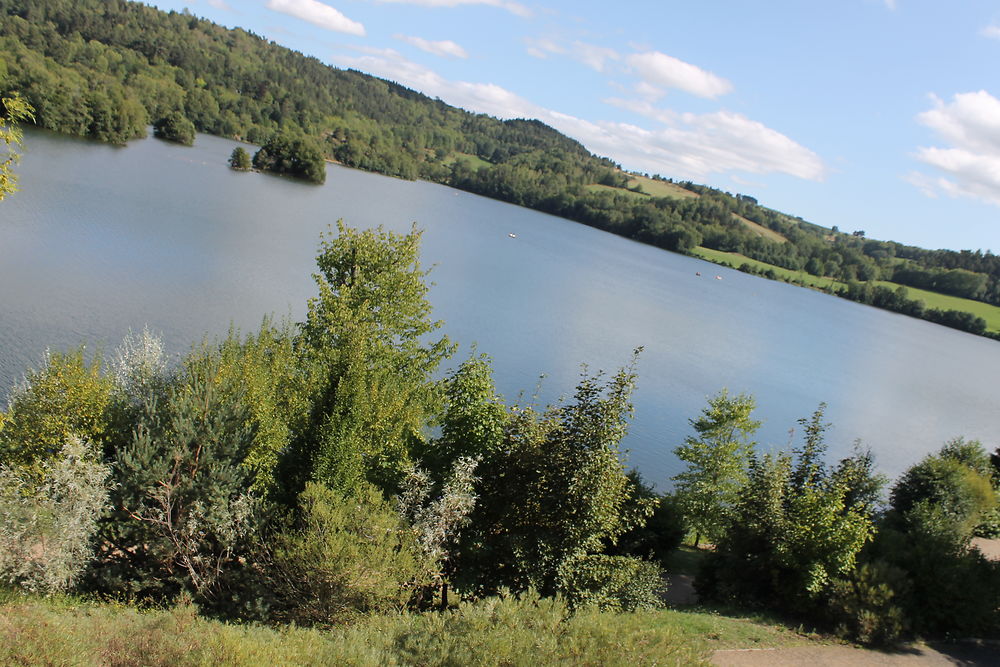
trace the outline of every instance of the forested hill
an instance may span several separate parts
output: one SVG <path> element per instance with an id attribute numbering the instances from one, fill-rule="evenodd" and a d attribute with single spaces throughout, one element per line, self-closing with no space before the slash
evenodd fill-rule
<path id="1" fill-rule="evenodd" d="M 988 252 L 933 251 L 865 238 L 863 231 L 842 234 L 763 207 L 752 197 L 668 179 L 625 173 L 613 161 L 590 154 L 584 146 L 536 120 L 502 120 L 461 110 L 391 82 L 355 71 L 337 69 L 240 29 L 228 29 L 185 13 L 167 12 L 124 0 L 0 0 L 0 96 L 19 91 L 35 109 L 36 123 L 43 128 L 120 144 L 144 135 L 148 125 L 180 113 L 200 131 L 262 144 L 278 133 L 306 141 L 326 155 L 346 165 L 410 179 L 426 179 L 561 216 L 674 251 L 691 252 L 703 248 L 730 253 L 726 257 L 745 270 L 824 288 L 852 299 L 980 333 L 988 328 L 976 304 L 930 308 L 899 287 L 903 285 L 1000 306 L 1000 258 Z"/>

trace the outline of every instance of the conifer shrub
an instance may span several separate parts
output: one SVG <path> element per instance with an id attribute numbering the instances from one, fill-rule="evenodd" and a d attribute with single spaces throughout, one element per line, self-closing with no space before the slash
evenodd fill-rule
<path id="1" fill-rule="evenodd" d="M 276 609 L 277 620 L 312 626 L 333 626 L 361 615 L 401 611 L 426 581 L 431 568 L 412 531 L 376 488 L 369 484 L 360 484 L 354 492 L 338 492 L 316 483 L 309 483 L 300 498 L 300 519 L 277 537 L 274 555 L 274 589 L 279 599 Z"/>
<path id="2" fill-rule="evenodd" d="M 897 643 L 908 629 L 908 621 L 904 607 L 910 588 L 904 571 L 883 561 L 876 561 L 861 565 L 848 575 L 833 581 L 829 596 L 828 613 L 839 635 L 864 644 L 891 645 Z"/>

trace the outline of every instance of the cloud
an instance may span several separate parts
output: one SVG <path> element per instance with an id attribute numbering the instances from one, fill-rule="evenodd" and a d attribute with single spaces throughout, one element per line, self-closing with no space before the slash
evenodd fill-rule
<path id="1" fill-rule="evenodd" d="M 821 180 L 825 174 L 824 164 L 816 154 L 776 131 L 739 114 L 723 111 L 706 114 L 683 114 L 654 108 L 648 101 L 620 101 L 622 105 L 631 105 L 663 126 L 652 131 L 632 124 L 605 121 L 590 121 L 542 107 L 498 85 L 448 80 L 426 67 L 407 60 L 397 53 L 384 51 L 340 59 L 340 64 L 381 76 L 468 110 L 506 118 L 537 118 L 584 144 L 592 152 L 612 158 L 630 169 L 682 178 L 701 179 L 713 173 L 742 172 L 754 174 L 783 173 L 809 180 Z"/>
<path id="2" fill-rule="evenodd" d="M 654 51 L 630 55 L 626 60 L 629 65 L 646 83 L 680 89 L 700 97 L 713 99 L 730 92 L 733 87 L 729 81 L 701 68 L 660 52 Z"/>
<path id="3" fill-rule="evenodd" d="M 269 9 L 301 19 L 325 29 L 338 32 L 360 36 L 367 34 L 363 25 L 348 18 L 336 9 L 317 0 L 268 0 L 266 5 Z"/>
<path id="4" fill-rule="evenodd" d="M 226 11 L 233 11 L 231 6 L 224 0 L 206 0 L 207 4 L 216 9 Z"/>
<path id="5" fill-rule="evenodd" d="M 532 16 L 531 10 L 519 3 L 508 0 L 379 0 L 377 1 L 387 3 L 410 4 L 435 8 L 452 8 L 464 5 L 480 5 L 496 7 L 507 11 L 518 16 L 525 18 Z"/>
<path id="6" fill-rule="evenodd" d="M 579 41 L 575 41 L 570 46 L 565 46 L 551 39 L 545 38 L 526 38 L 527 53 L 535 58 L 545 59 L 550 55 L 566 55 L 598 72 L 605 72 L 606 64 L 609 60 L 619 60 L 621 56 L 613 49 Z"/>
<path id="7" fill-rule="evenodd" d="M 428 53 L 439 56 L 466 59 L 468 55 L 464 48 L 455 42 L 450 40 L 438 41 L 431 41 L 419 37 L 402 35 L 395 35 L 394 37 Z"/>
<path id="8" fill-rule="evenodd" d="M 741 114 L 724 110 L 708 113 L 681 113 L 654 107 L 650 102 L 611 98 L 605 102 L 636 112 L 660 123 L 660 128 L 648 130 L 625 125 L 618 126 L 620 135 L 630 137 L 624 144 L 632 155 L 631 159 L 619 158 L 622 162 L 660 165 L 653 171 L 685 178 L 703 178 L 713 173 L 737 172 L 757 174 L 782 173 L 806 180 L 820 181 L 825 178 L 826 167 L 818 155 L 783 134 Z"/>
<path id="9" fill-rule="evenodd" d="M 992 24 L 991 25 L 984 27 L 980 32 L 981 35 L 988 38 L 1000 40 L 1000 25 Z"/>
<path id="10" fill-rule="evenodd" d="M 916 153 L 916 158 L 943 173 L 939 178 L 923 180 L 920 186 L 923 191 L 932 188 L 954 197 L 972 197 L 1000 206 L 1000 101 L 984 90 L 976 92 L 956 94 L 949 105 L 936 97 L 932 97 L 934 108 L 917 115 L 918 122 L 932 129 L 946 145 L 942 147 L 919 147 Z"/>
<path id="11" fill-rule="evenodd" d="M 884 0 L 884 4 L 888 9 L 893 11 L 897 8 L 897 4 L 896 0 Z"/>

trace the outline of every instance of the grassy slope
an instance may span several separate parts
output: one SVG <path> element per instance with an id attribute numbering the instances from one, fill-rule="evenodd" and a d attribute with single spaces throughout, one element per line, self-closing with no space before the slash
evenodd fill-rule
<path id="1" fill-rule="evenodd" d="M 635 187 L 636 184 L 641 185 L 643 192 L 654 197 L 689 198 L 697 198 L 701 195 L 686 189 L 675 183 L 648 178 L 641 176 L 631 176 L 628 182 L 628 187 Z"/>
<path id="2" fill-rule="evenodd" d="M 946 310 L 957 310 L 969 312 L 984 319 L 987 323 L 987 329 L 991 331 L 1000 331 L 1000 307 L 973 300 L 932 292 L 907 286 L 908 298 L 922 300 L 927 308 Z M 899 287 L 898 283 L 877 280 L 875 284 L 886 286 L 895 289 Z"/>
<path id="3" fill-rule="evenodd" d="M 665 610 L 630 614 L 583 614 L 568 623 L 575 632 L 549 626 L 550 620 L 514 618 L 503 613 L 469 618 L 464 622 L 448 625 L 446 616 L 432 614 L 366 618 L 326 632 L 292 627 L 275 628 L 227 624 L 198 617 L 193 606 L 182 606 L 171 610 L 142 612 L 128 606 L 82 602 L 72 599 L 35 599 L 12 596 L 0 605 L 0 664 L 236 665 L 554 664 L 700 664 L 716 648 L 776 647 L 809 644 L 811 638 L 772 621 L 708 611 Z"/>
<path id="4" fill-rule="evenodd" d="M 734 213 L 733 217 L 747 227 L 757 235 L 779 243 L 787 243 L 788 239 L 779 233 Z"/>
<path id="5" fill-rule="evenodd" d="M 839 288 L 847 285 L 834 279 L 814 276 L 803 271 L 794 271 L 748 258 L 738 253 L 730 253 L 698 247 L 691 251 L 693 255 L 711 262 L 736 268 L 745 263 L 763 270 L 771 269 L 780 277 L 788 282 L 800 283 L 807 286 L 821 289 L 829 287 Z M 968 312 L 985 319 L 988 331 L 1000 331 L 1000 307 L 976 301 L 927 291 L 906 286 L 909 298 L 923 301 L 926 307 L 945 310 L 956 310 Z M 895 289 L 902 285 L 888 281 L 875 281 L 875 285 L 880 285 Z"/>

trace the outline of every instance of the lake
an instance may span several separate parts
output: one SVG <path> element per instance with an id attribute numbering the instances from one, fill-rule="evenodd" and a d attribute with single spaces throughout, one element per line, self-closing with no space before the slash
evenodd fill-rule
<path id="1" fill-rule="evenodd" d="M 998 446 L 997 380 L 1000 376 L 1000 343 L 645 246 L 576 223 L 433 184 L 403 181 L 330 165 L 326 186 L 313 186 L 270 175 L 232 172 L 225 164 L 236 142 L 200 135 L 192 149 L 147 138 L 122 149 L 30 130 L 19 171 L 22 190 L 0 204 L 0 390 L 5 394 L 29 366 L 39 366 L 46 349 L 61 350 L 83 343 L 110 354 L 129 330 L 149 325 L 175 357 L 203 338 L 223 335 L 231 326 L 253 331 L 266 313 L 301 320 L 314 289 L 311 277 L 320 234 L 340 217 L 356 228 L 379 225 L 406 232 L 414 221 L 423 231 L 423 264 L 433 267 L 430 298 L 447 334 L 463 346 L 451 366 L 468 356 L 473 345 L 493 358 L 497 384 L 509 401 L 536 394 L 547 403 L 572 392 L 582 366 L 615 371 L 642 345 L 634 422 L 625 442 L 631 464 L 662 488 L 681 467 L 671 450 L 692 432 L 688 423 L 722 387 L 756 396 L 762 446 L 786 446 L 797 421 L 826 401 L 830 458 L 849 454 L 855 439 L 874 450 L 879 467 L 893 477 L 955 435 L 979 439 L 992 450 Z"/>

